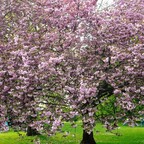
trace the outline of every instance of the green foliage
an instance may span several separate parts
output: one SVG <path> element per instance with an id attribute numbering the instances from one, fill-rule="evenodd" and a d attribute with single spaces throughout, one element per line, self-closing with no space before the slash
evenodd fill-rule
<path id="1" fill-rule="evenodd" d="M 95 115 L 99 118 L 100 117 L 101 118 L 111 115 L 113 117 L 117 116 L 116 115 L 116 113 L 117 113 L 121 110 L 120 107 L 119 107 L 115 105 L 116 99 L 117 98 L 113 95 L 112 94 L 109 98 L 102 103 L 97 106 L 97 111 Z"/>

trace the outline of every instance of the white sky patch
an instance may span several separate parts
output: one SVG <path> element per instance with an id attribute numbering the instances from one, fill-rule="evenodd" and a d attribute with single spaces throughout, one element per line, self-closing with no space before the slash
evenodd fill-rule
<path id="1" fill-rule="evenodd" d="M 113 4 L 114 0 L 98 0 L 98 9 L 102 9 L 108 7 Z"/>

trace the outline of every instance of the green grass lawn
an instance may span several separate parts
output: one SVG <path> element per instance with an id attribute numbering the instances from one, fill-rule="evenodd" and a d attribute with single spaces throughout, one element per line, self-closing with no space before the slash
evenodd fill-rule
<path id="1" fill-rule="evenodd" d="M 0 133 L 0 144 L 34 144 L 35 139 L 40 139 L 41 143 L 42 144 L 79 144 L 81 139 L 82 139 L 82 130 L 81 125 L 79 122 L 77 128 L 72 128 L 69 123 L 65 123 L 64 128 L 63 126 L 63 131 L 65 131 L 69 132 L 69 134 L 66 138 L 65 136 L 65 132 L 61 133 L 58 133 L 54 136 L 49 137 L 45 136 L 31 137 L 27 137 L 24 132 L 19 132 L 23 135 L 21 136 L 19 136 L 17 132 L 9 131 L 11 132 Z M 102 125 L 99 124 L 95 127 L 94 132 L 94 136 L 97 143 L 98 144 L 144 144 L 144 127 L 133 127 L 123 126 L 121 125 L 119 129 L 116 130 L 112 133 L 108 132 L 105 132 L 105 130 L 102 126 Z M 114 133 L 119 133 L 119 136 L 115 135 Z"/>

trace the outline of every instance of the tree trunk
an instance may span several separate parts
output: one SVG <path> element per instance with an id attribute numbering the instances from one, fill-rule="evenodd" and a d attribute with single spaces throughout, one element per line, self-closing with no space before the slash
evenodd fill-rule
<path id="1" fill-rule="evenodd" d="M 37 130 L 32 128 L 33 127 L 28 126 L 27 130 L 27 134 L 25 135 L 30 136 L 40 135 L 39 134 Z"/>
<path id="2" fill-rule="evenodd" d="M 83 131 L 83 138 L 80 144 L 96 144 L 96 143 L 93 136 L 93 132 L 92 131 L 89 135 L 84 129 Z"/>

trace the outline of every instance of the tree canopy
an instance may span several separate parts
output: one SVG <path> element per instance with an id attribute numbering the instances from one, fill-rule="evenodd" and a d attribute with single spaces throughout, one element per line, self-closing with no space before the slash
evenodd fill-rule
<path id="1" fill-rule="evenodd" d="M 144 46 L 144 0 L 137 1 L 121 0 L 116 2 L 112 7 L 105 8 L 101 11 L 96 9 L 97 1 L 95 0 L 41 0 L 24 0 L 1 0 L 0 3 L 0 92 L 0 125 L 4 127 L 4 122 L 10 117 L 13 126 L 25 127 L 26 124 L 40 131 L 44 130 L 51 133 L 55 133 L 64 120 L 70 120 L 76 116 L 82 118 L 84 131 L 88 134 L 91 134 L 98 118 L 109 126 L 111 122 L 117 122 L 119 119 L 128 117 L 131 125 L 133 125 L 136 118 L 144 114 L 143 108 L 144 102 L 143 72 Z M 109 101 L 115 109 L 115 113 L 103 116 L 99 113 L 101 106 L 105 106 Z"/>

